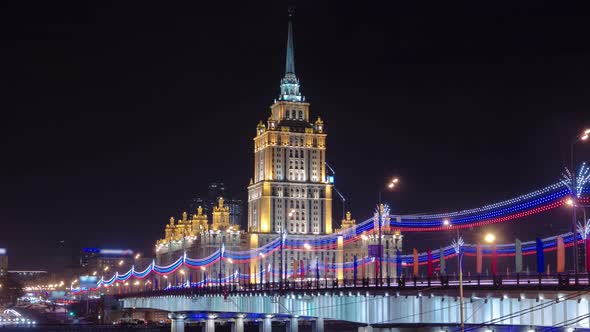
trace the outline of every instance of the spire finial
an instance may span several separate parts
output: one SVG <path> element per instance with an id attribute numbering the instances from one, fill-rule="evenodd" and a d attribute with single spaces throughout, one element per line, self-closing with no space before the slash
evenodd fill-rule
<path id="1" fill-rule="evenodd" d="M 294 46 L 293 29 L 292 19 L 295 9 L 294 7 L 288 7 L 288 14 L 289 18 L 288 27 L 288 32 L 287 47 L 285 69 L 285 75 L 281 82 L 281 92 L 279 98 L 282 101 L 300 102 L 304 99 L 299 90 L 300 87 L 299 82 L 295 74 Z"/>
<path id="2" fill-rule="evenodd" d="M 295 74 L 294 50 L 293 40 L 293 36 L 292 19 L 294 13 L 295 7 L 289 7 L 288 12 L 289 17 L 288 28 L 287 52 L 286 57 L 286 61 L 285 74 Z"/>

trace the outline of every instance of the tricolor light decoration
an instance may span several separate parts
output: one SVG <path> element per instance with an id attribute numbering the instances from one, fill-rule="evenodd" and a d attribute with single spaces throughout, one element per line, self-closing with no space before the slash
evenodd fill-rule
<path id="1" fill-rule="evenodd" d="M 516 198 L 474 209 L 442 214 L 398 216 L 391 215 L 391 225 L 395 229 L 406 231 L 431 231 L 481 226 L 492 223 L 504 222 L 542 212 L 561 206 L 566 202 L 565 196 L 572 193 L 568 188 L 567 177 L 564 181 Z M 132 277 L 139 278 L 144 278 L 152 272 L 162 275 L 172 274 L 181 267 L 197 268 L 209 266 L 219 261 L 222 257 L 230 259 L 237 263 L 245 263 L 265 257 L 280 248 L 281 236 L 262 247 L 247 251 L 237 252 L 228 251 L 223 253 L 220 250 L 205 258 L 199 259 L 193 259 L 183 256 L 173 263 L 166 266 L 158 266 L 154 262 L 143 271 L 137 272 L 133 267 L 127 272 L 121 275 L 117 273 L 109 279 L 99 281 L 99 286 L 109 286 L 118 281 L 123 282 Z M 360 240 L 362 236 L 375 232 L 372 218 L 359 223 L 356 227 L 337 233 L 321 236 L 314 236 L 283 239 L 285 248 L 293 250 L 310 250 L 315 251 L 327 249 L 334 249 L 337 245 L 337 238 L 342 236 L 345 244 Z M 582 195 L 590 193 L 590 188 L 586 187 L 590 180 L 590 170 L 583 164 L 576 182 L 576 194 L 581 202 L 590 202 L 590 197 Z M 514 245 L 499 245 L 498 250 L 499 256 L 505 256 L 514 255 Z M 523 243 L 523 255 L 534 253 L 534 240 L 529 243 Z M 546 251 L 555 250 L 555 239 L 547 238 L 544 244 Z M 401 257 L 404 265 L 412 265 L 413 256 L 407 255 Z M 451 246 L 451 252 L 446 247 L 443 254 L 447 259 L 456 255 Z M 426 264 L 427 253 L 419 253 L 419 265 Z M 571 246 L 573 239 L 571 233 L 568 237 L 564 236 L 565 246 Z M 432 251 L 433 261 L 439 261 L 441 253 L 437 250 Z M 443 219 L 453 218 L 453 225 L 449 227 L 443 224 Z M 471 255 L 469 245 L 465 245 L 465 252 L 467 256 Z M 342 265 L 348 270 L 353 263 L 348 262 Z M 489 255 L 490 249 L 484 249 L 484 255 Z M 383 215 L 389 215 L 388 209 Z M 584 240 L 579 237 L 578 241 Z"/>
<path id="2" fill-rule="evenodd" d="M 566 187 L 570 189 L 570 193 L 574 195 L 579 199 L 585 191 L 587 185 L 590 181 L 590 171 L 586 164 L 587 163 L 582 163 L 577 175 L 575 176 L 575 180 L 570 170 L 566 168 L 564 173 L 562 175 L 563 179 L 562 182 Z"/>
<path id="3" fill-rule="evenodd" d="M 133 269 L 122 275 L 115 274 L 111 279 L 107 280 L 100 279 L 96 288 L 90 288 L 91 291 L 110 286 L 117 281 L 124 282 L 132 277 L 137 278 L 144 278 L 152 272 L 167 275 L 173 273 L 177 268 L 166 273 L 159 273 L 156 271 L 168 270 L 185 259 L 184 254 L 174 263 L 165 267 L 159 267 L 153 263 L 143 271 L 134 273 Z M 446 259 L 456 257 L 459 247 L 466 256 L 475 256 L 477 244 L 464 244 L 461 238 L 459 243 L 455 242 L 441 250 L 431 250 L 433 262 L 440 262 L 441 253 Z M 571 232 L 542 239 L 544 252 L 556 251 L 557 245 L 557 237 L 561 235 L 567 248 L 573 246 L 573 235 Z M 229 276 L 222 279 L 208 279 L 181 287 L 197 287 L 208 284 L 215 284 L 232 281 L 236 279 L 243 280 L 249 280 L 249 274 L 238 273 L 237 271 Z M 515 256 L 515 243 L 509 244 L 501 244 L 496 246 L 499 257 L 511 257 Z M 531 255 L 536 253 L 536 241 L 521 242 L 523 255 Z M 357 267 L 366 266 L 375 262 L 375 257 L 365 257 L 357 260 Z M 334 269 L 341 266 L 346 271 L 354 270 L 354 261 L 350 261 L 340 264 L 332 264 Z M 402 265 L 409 267 L 413 266 L 413 254 L 411 255 L 401 255 Z M 420 252 L 418 256 L 419 265 L 427 265 L 428 252 Z M 492 255 L 492 245 L 482 245 L 482 250 L 483 256 L 488 257 Z M 220 257 L 220 251 L 218 251 L 205 259 L 197 260 L 186 258 L 186 262 L 190 260 L 203 262 L 216 256 Z M 89 291 L 89 288 L 77 288 L 71 290 L 73 294 Z M 396 257 L 383 258 L 387 263 L 396 263 Z M 279 275 L 278 269 L 271 269 L 270 264 L 266 270 L 270 270 L 272 274 Z M 577 240 L 579 244 L 584 241 L 583 235 L 578 234 Z M 292 276 L 295 272 L 291 269 L 286 271 L 287 276 Z M 326 268 L 320 265 L 319 269 L 322 271 Z M 171 286 L 168 288 L 178 288 L 178 286 Z"/>

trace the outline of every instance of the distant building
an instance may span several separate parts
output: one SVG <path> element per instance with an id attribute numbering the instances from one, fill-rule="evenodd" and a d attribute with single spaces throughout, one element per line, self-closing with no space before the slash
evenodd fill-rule
<path id="1" fill-rule="evenodd" d="M 200 197 L 196 197 L 192 199 L 191 200 L 188 207 L 189 215 L 191 217 L 196 214 L 196 212 L 200 206 L 201 210 L 202 208 L 202 213 L 205 215 L 209 215 L 211 212 L 211 207 L 210 203 L 208 199 L 204 199 Z"/>
<path id="2" fill-rule="evenodd" d="M 8 269 L 8 259 L 7 250 L 4 248 L 0 248 L 0 278 L 5 277 L 7 273 Z"/>
<path id="3" fill-rule="evenodd" d="M 226 189 L 225 184 L 222 182 L 214 182 L 209 185 L 208 190 L 208 195 L 209 203 L 213 206 L 215 205 L 219 197 L 228 197 L 228 193 Z"/>
<path id="4" fill-rule="evenodd" d="M 80 246 L 77 242 L 69 240 L 59 240 L 54 248 L 54 250 L 51 264 L 52 270 L 48 272 L 58 273 L 62 274 L 65 270 L 70 271 L 79 267 L 80 253 Z"/>
<path id="5" fill-rule="evenodd" d="M 47 271 L 29 270 L 10 270 L 6 272 L 13 279 L 23 283 L 25 286 L 28 285 L 38 283 L 47 279 L 49 275 Z"/>
<path id="6" fill-rule="evenodd" d="M 95 271 L 97 275 L 110 274 L 110 271 L 121 271 L 128 270 L 134 263 L 134 254 L 132 250 L 126 249 L 110 249 L 88 248 L 83 248 L 81 255 L 80 264 L 86 274 L 93 275 Z"/>
<path id="7" fill-rule="evenodd" d="M 231 225 L 235 225 L 241 227 L 243 227 L 242 223 L 243 209 L 243 204 L 242 200 L 233 199 L 229 199 L 225 201 L 225 205 L 229 208 L 229 213 L 230 223 Z"/>
<path id="8" fill-rule="evenodd" d="M 220 198 L 224 199 L 225 206 L 229 207 L 230 221 L 229 221 L 231 225 L 235 225 L 240 227 L 244 227 L 243 223 L 243 201 L 232 197 L 227 188 L 223 182 L 213 182 L 208 187 L 207 198 L 197 197 L 190 200 L 188 211 L 188 217 L 191 218 L 200 206 L 202 209 L 202 213 L 207 216 L 211 216 L 214 208 Z"/>

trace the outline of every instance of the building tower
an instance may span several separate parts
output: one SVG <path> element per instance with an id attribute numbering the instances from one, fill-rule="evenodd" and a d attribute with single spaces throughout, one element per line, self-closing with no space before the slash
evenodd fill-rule
<path id="1" fill-rule="evenodd" d="M 316 121 L 310 121 L 309 106 L 300 92 L 300 84 L 295 72 L 292 11 L 289 16 L 285 75 L 280 84 L 280 96 L 271 107 L 271 114 L 266 124 L 260 122 L 257 127 L 254 142 L 255 166 L 254 176 L 248 188 L 248 231 L 253 233 L 274 234 L 285 232 L 289 234 L 332 234 L 332 185 L 326 182 L 325 162 L 326 154 L 326 135 L 323 121 L 318 117 Z"/>

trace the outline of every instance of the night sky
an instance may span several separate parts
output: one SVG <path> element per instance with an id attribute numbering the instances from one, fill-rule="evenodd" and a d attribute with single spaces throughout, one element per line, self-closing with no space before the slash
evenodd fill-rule
<path id="1" fill-rule="evenodd" d="M 206 193 L 209 182 L 223 180 L 236 197 L 246 200 L 246 188 L 253 172 L 253 138 L 258 121 L 267 119 L 284 73 L 288 2 L 191 2 L 183 5 L 170 2 L 44 2 L 4 2 L 0 11 L 1 56 L 0 188 L 0 247 L 8 248 L 11 269 L 49 269 L 59 239 L 75 240 L 82 246 L 129 248 L 150 254 L 170 215 L 177 217 L 195 194 Z M 328 161 L 336 169 L 336 186 L 348 199 L 347 207 L 360 221 L 370 217 L 380 190 L 391 176 L 401 177 L 399 191 L 383 194 L 395 213 L 445 211 L 474 207 L 523 194 L 556 182 L 569 159 L 569 142 L 590 120 L 590 24 L 583 8 L 537 2 L 515 4 L 396 1 L 298 2 L 294 21 L 296 70 L 314 119 L 320 114 L 328 131 Z M 568 231 L 568 211 L 557 211 L 527 220 L 470 231 L 467 237 L 475 238 L 489 229 L 500 233 L 500 242 L 519 236 L 523 241 Z M 404 250 L 448 243 L 452 234 L 408 235 Z M 576 160 L 590 159 L 590 145 L 576 147 Z M 334 211 L 340 219 L 341 203 L 335 198 Z"/>

